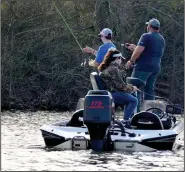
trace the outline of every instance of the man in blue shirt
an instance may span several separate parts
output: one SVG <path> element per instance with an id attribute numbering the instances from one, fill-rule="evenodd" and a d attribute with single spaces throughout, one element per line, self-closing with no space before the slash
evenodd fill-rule
<path id="1" fill-rule="evenodd" d="M 94 54 L 96 56 L 95 60 L 90 60 L 89 63 L 90 66 L 97 67 L 100 65 L 103 60 L 105 55 L 108 51 L 108 49 L 112 47 L 116 48 L 114 44 L 113 44 L 111 40 L 112 38 L 112 30 L 111 30 L 108 28 L 104 28 L 99 34 L 100 37 L 102 42 L 104 43 L 99 47 L 98 51 L 95 50 L 87 46 L 84 49 L 83 47 L 83 52 L 88 52 L 86 53 Z"/>
<path id="2" fill-rule="evenodd" d="M 160 72 L 161 68 L 161 59 L 163 55 L 165 47 L 165 40 L 163 36 L 159 33 L 160 27 L 160 23 L 157 19 L 153 18 L 154 19 L 149 20 L 149 22 L 146 22 L 147 28 L 147 33 L 145 33 L 141 36 L 137 45 L 137 46 L 133 44 L 126 44 L 126 48 L 130 49 L 133 53 L 129 61 L 127 62 L 126 67 L 128 70 L 134 63 L 134 68 L 132 73 L 132 77 L 135 77 L 141 79 L 146 82 L 146 85 L 144 89 L 144 100 L 153 100 L 155 99 L 154 90 L 156 80 Z"/>

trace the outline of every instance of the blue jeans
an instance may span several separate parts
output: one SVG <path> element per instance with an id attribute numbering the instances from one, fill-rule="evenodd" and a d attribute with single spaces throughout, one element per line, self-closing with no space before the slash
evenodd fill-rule
<path id="1" fill-rule="evenodd" d="M 143 91 L 144 91 L 144 95 L 141 95 L 138 91 L 138 112 L 140 109 L 140 104 L 141 104 L 140 100 L 140 96 L 143 96 L 144 100 L 154 100 L 155 98 L 155 97 L 154 91 L 155 83 L 159 74 L 159 72 L 147 72 L 139 71 L 134 69 L 131 76 L 137 78 L 138 78 L 146 82 L 146 84 Z"/>
<path id="2" fill-rule="evenodd" d="M 134 111 L 137 106 L 138 102 L 137 97 L 135 97 L 132 95 L 131 94 L 120 91 L 116 92 L 112 92 L 112 96 L 114 100 L 115 105 L 116 104 L 125 105 L 124 112 L 124 120 L 129 120 L 129 118 L 131 118 L 134 113 Z"/>

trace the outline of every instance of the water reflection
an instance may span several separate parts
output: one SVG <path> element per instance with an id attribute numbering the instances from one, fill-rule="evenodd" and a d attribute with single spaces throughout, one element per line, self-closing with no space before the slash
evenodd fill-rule
<path id="1" fill-rule="evenodd" d="M 43 171 L 86 171 L 84 170 L 93 171 L 102 171 L 106 170 L 117 171 L 164 171 L 184 171 L 184 146 L 182 146 L 180 151 L 175 152 L 169 151 L 145 152 L 110 152 L 100 153 L 94 152 L 90 150 L 72 151 L 67 150 L 65 151 L 61 151 L 54 149 L 46 149 L 44 146 L 44 142 L 39 129 L 43 124 L 48 124 L 56 122 L 59 120 L 65 120 L 69 119 L 71 113 L 67 112 L 63 113 L 41 112 L 28 113 L 22 112 L 17 112 L 13 113 L 9 112 L 3 112 L 1 118 L 1 134 L 2 170 L 10 170 Z M 184 145 L 184 140 L 181 140 L 181 144 Z"/>

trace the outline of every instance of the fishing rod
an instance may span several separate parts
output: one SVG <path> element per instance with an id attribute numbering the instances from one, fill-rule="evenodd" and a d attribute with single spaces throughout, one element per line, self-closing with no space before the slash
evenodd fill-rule
<path id="1" fill-rule="evenodd" d="M 70 28 L 65 19 L 57 7 L 54 1 L 52 1 L 53 4 L 56 10 L 64 22 L 70 32 L 74 38 L 76 42 L 82 51 L 82 47 L 79 42 Z M 115 43 L 121 46 L 122 47 L 126 46 L 124 45 L 126 44 L 121 44 L 115 41 L 112 42 Z"/>
<path id="2" fill-rule="evenodd" d="M 53 4 L 56 10 L 64 22 L 70 32 L 74 38 L 76 42 L 82 51 L 82 47 L 77 39 L 73 33 L 69 26 L 65 20 L 65 19 L 57 7 L 54 1 L 52 1 Z"/>
<path id="3" fill-rule="evenodd" d="M 74 38 L 80 49 L 81 50 L 83 51 L 83 49 L 79 42 L 70 28 L 65 19 L 59 10 L 54 1 L 52 1 L 53 5 L 60 16 L 64 22 L 67 28 L 70 32 Z M 114 41 L 112 42 L 115 43 L 121 46 L 121 50 L 123 53 L 123 47 L 126 47 L 124 46 L 128 44 L 121 44 Z M 84 65 L 84 67 L 86 63 L 86 59 L 83 63 L 82 61 L 81 67 L 82 66 Z"/>

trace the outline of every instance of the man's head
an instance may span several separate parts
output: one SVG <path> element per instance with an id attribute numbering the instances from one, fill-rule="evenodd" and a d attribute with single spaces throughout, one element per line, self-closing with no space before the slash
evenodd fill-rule
<path id="1" fill-rule="evenodd" d="M 112 36 L 112 30 L 108 28 L 104 28 L 98 35 L 100 36 L 102 41 L 104 42 L 104 40 L 111 40 Z"/>
<path id="2" fill-rule="evenodd" d="M 160 23 L 159 20 L 158 20 L 154 18 L 150 19 L 148 22 L 144 23 L 147 25 L 147 32 L 152 31 L 159 31 L 160 27 Z"/>

